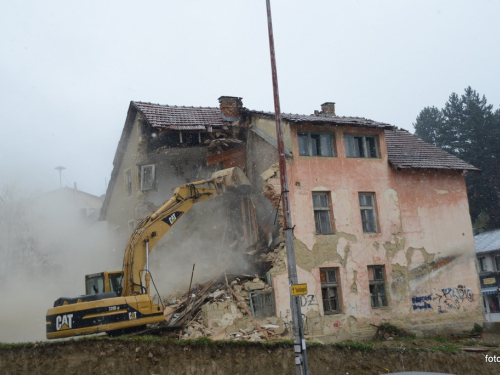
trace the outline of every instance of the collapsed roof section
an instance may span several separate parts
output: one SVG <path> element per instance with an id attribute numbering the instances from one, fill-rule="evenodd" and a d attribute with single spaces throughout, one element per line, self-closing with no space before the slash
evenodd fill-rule
<path id="1" fill-rule="evenodd" d="M 224 121 L 221 115 L 220 109 L 215 107 L 194 107 L 174 106 L 164 105 L 142 102 L 132 101 L 130 106 L 134 106 L 144 117 L 147 122 L 154 128 L 162 128 L 174 130 L 205 130 L 210 127 L 219 127 L 223 129 L 227 129 L 228 122 Z"/>

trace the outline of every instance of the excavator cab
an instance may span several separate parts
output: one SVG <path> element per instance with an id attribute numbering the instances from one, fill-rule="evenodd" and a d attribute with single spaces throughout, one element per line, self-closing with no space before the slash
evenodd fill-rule
<path id="1" fill-rule="evenodd" d="M 90 295 L 100 293 L 105 293 L 114 292 L 118 296 L 120 296 L 122 291 L 123 273 L 122 271 L 116 271 L 112 272 L 104 272 L 91 274 L 85 276 L 86 295 Z"/>

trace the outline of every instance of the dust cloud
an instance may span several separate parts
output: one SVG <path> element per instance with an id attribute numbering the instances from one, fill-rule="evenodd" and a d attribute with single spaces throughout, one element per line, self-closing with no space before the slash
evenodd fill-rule
<path id="1" fill-rule="evenodd" d="M 262 237 L 257 229 L 251 234 L 248 211 L 242 213 L 241 206 L 242 198 L 247 207 L 253 204 L 249 198 L 233 194 L 228 194 L 197 204 L 166 234 L 153 251 L 151 257 L 151 273 L 161 296 L 165 297 L 187 289 L 190 281 L 193 264 L 195 264 L 193 283 L 201 283 L 215 277 L 220 276 L 225 272 L 239 274 L 254 274 L 257 270 L 252 262 L 252 257 L 245 253 Z M 246 235 L 247 241 L 244 241 L 245 235 L 243 230 L 247 231 Z M 270 213 L 272 209 L 269 204 Z"/>
<path id="2" fill-rule="evenodd" d="M 41 340 L 45 340 L 45 316 L 48 308 L 52 307 L 55 300 L 62 296 L 75 296 L 85 293 L 84 274 L 114 269 L 121 270 L 123 254 L 109 249 L 106 231 L 106 223 L 94 220 L 97 214 L 90 209 L 83 210 L 81 201 L 89 198 L 84 193 L 65 188 L 42 194 L 25 190 L 13 183 L 0 187 L 0 295 L 2 302 L 0 306 L 0 342 L 19 342 Z"/>
<path id="3" fill-rule="evenodd" d="M 84 193 L 65 188 L 42 194 L 26 192 L 14 185 L 6 185 L 0 192 L 0 296 L 3 302 L 0 308 L 0 342 L 19 342 L 45 340 L 45 316 L 47 311 L 59 297 L 72 297 L 85 294 L 84 275 L 97 272 L 122 270 L 125 247 L 116 249 L 116 239 L 108 235 L 107 223 L 97 221 L 99 209 L 92 213 L 82 211 L 79 199 L 85 198 Z M 193 264 L 196 264 L 193 283 L 203 282 L 225 273 L 254 274 L 256 270 L 247 252 L 263 235 L 256 226 L 252 232 L 249 225 L 250 217 L 248 210 L 253 204 L 253 200 L 230 194 L 225 194 L 214 199 L 196 204 L 162 239 L 150 254 L 150 268 L 153 279 L 161 298 L 165 298 L 179 291 L 186 291 L 189 285 Z M 273 208 L 269 205 L 264 216 L 271 216 Z M 262 212 L 256 212 L 255 220 L 262 216 Z M 242 213 L 242 200 L 247 210 Z M 152 285 L 151 296 L 157 293 Z"/>

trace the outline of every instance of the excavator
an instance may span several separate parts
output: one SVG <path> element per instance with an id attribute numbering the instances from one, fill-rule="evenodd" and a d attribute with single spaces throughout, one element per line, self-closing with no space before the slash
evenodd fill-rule
<path id="1" fill-rule="evenodd" d="M 150 324 L 164 321 L 164 308 L 158 295 L 158 304 L 155 304 L 150 294 L 151 274 L 149 270 L 149 254 L 157 243 L 195 204 L 215 197 L 229 191 L 240 193 L 248 193 L 251 188 L 250 183 L 241 169 L 234 167 L 213 173 L 210 179 L 182 185 L 174 190 L 173 197 L 164 202 L 161 207 L 144 218 L 136 227 L 126 247 L 122 271 L 104 272 L 85 275 L 86 294 L 75 297 L 61 297 L 54 302 L 54 307 L 48 310 L 46 316 L 46 339 L 57 339 L 105 332 L 109 335 L 117 335 L 139 329 Z"/>

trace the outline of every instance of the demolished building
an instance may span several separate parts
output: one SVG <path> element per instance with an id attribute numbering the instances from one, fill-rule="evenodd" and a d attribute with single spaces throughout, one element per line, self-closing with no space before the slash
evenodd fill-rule
<path id="1" fill-rule="evenodd" d="M 282 114 L 289 183 L 299 282 L 308 284 L 309 294 L 301 297 L 303 320 L 306 333 L 330 341 L 374 335 L 374 326 L 386 321 L 417 332 L 466 329 L 484 318 L 480 295 L 464 174 L 477 168 L 391 125 L 356 117 L 340 117 L 335 114 L 335 103 L 326 102 L 312 115 Z M 197 256 L 207 253 L 211 257 L 201 261 L 208 270 L 214 258 L 216 264 L 243 253 L 271 286 L 271 313 L 287 324 L 291 321 L 285 248 L 280 231 L 280 187 L 274 114 L 244 108 L 240 97 L 219 97 L 220 107 L 181 107 L 138 102 L 131 102 L 113 163 L 114 167 L 101 213 L 101 220 L 106 220 L 117 249 L 123 248 L 136 224 L 169 197 L 175 187 L 208 177 L 214 171 L 235 166 L 243 169 L 253 186 L 253 193 L 240 200 L 192 211 L 190 220 L 185 219 L 166 241 L 169 254 L 187 257 L 193 247 L 204 248 Z M 200 236 L 200 221 L 211 229 L 202 231 L 203 241 L 194 242 L 180 251 L 181 244 Z"/>

